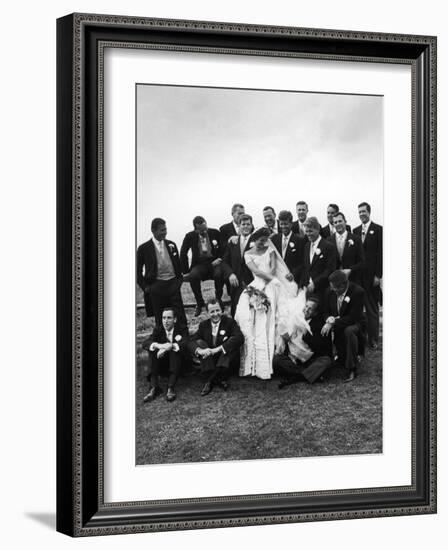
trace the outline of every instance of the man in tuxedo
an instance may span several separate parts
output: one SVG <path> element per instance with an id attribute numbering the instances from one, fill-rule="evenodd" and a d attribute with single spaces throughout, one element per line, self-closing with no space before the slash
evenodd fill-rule
<path id="1" fill-rule="evenodd" d="M 220 232 L 216 229 L 209 229 L 205 219 L 201 216 L 196 216 L 193 220 L 194 230 L 186 234 L 181 247 L 180 256 L 182 271 L 184 274 L 184 281 L 189 281 L 196 300 L 195 316 L 199 316 L 204 306 L 204 301 L 201 290 L 201 281 L 213 279 L 215 284 L 215 288 L 216 298 L 221 302 L 223 291 L 223 275 L 221 266 L 222 258 L 222 248 Z M 191 265 L 189 265 L 188 254 L 191 250 Z"/>
<path id="2" fill-rule="evenodd" d="M 339 211 L 339 205 L 332 203 L 327 206 L 327 216 L 328 224 L 321 229 L 321 236 L 325 239 L 327 239 L 336 233 L 336 229 L 334 225 L 334 217 Z M 347 231 L 351 231 L 350 225 L 346 225 Z"/>
<path id="3" fill-rule="evenodd" d="M 144 294 L 146 312 L 148 317 L 154 315 L 156 324 L 160 325 L 162 321 L 162 312 L 164 307 L 171 306 L 175 308 L 177 318 L 181 324 L 187 325 L 185 313 L 180 291 L 182 283 L 182 273 L 178 250 L 175 243 L 166 239 L 167 229 L 165 220 L 156 217 L 151 223 L 153 238 L 139 246 L 137 252 L 137 281 Z"/>
<path id="4" fill-rule="evenodd" d="M 345 366 L 348 376 L 345 381 L 350 383 L 357 375 L 358 356 L 364 352 L 363 345 L 365 336 L 364 304 L 365 292 L 360 286 L 348 281 L 347 275 L 341 270 L 337 270 L 330 275 L 329 279 L 330 287 L 327 291 L 325 299 L 325 323 L 321 331 L 322 336 L 326 336 L 333 332 L 333 341 L 336 348 L 339 363 Z"/>
<path id="5" fill-rule="evenodd" d="M 299 287 L 305 287 L 308 294 L 317 294 L 321 299 L 328 285 L 328 276 L 335 270 L 336 262 L 336 251 L 332 243 L 322 238 L 320 234 L 320 225 L 316 217 L 309 217 L 305 223 L 305 229 L 308 240 L 305 244 L 303 258 L 303 268 L 300 278 Z"/>
<path id="6" fill-rule="evenodd" d="M 206 307 L 209 319 L 201 322 L 195 334 L 191 337 L 189 345 L 191 351 L 201 362 L 201 370 L 209 373 L 207 380 L 201 391 L 202 396 L 209 394 L 212 390 L 215 384 L 219 384 L 226 392 L 228 388 L 228 380 L 231 365 L 238 361 L 240 348 L 244 341 L 244 337 L 237 323 L 232 319 L 224 315 L 219 300 L 209 300 Z"/>
<path id="7" fill-rule="evenodd" d="M 361 275 L 362 285 L 366 293 L 365 303 L 367 319 L 367 326 L 368 338 L 370 347 L 374 349 L 378 347 L 379 329 L 379 304 L 382 299 L 382 293 L 380 285 L 382 277 L 383 237 L 383 230 L 382 226 L 371 221 L 371 207 L 367 202 L 363 202 L 357 206 L 359 215 L 362 224 L 354 229 L 354 234 L 361 238 L 365 255 L 365 263 Z"/>
<path id="8" fill-rule="evenodd" d="M 336 232 L 329 239 L 333 244 L 337 251 L 337 269 L 344 271 L 350 281 L 361 284 L 361 275 L 365 260 L 363 246 L 360 238 L 347 230 L 345 215 L 341 211 L 333 216 L 333 222 Z"/>
<path id="9" fill-rule="evenodd" d="M 232 239 L 228 242 L 224 253 L 222 267 L 224 276 L 228 281 L 230 285 L 231 309 L 231 316 L 234 317 L 239 298 L 244 289 L 253 279 L 253 274 L 247 266 L 245 262 L 244 255 L 245 251 L 250 247 L 251 241 L 250 237 L 253 231 L 253 224 L 252 217 L 247 214 L 242 214 L 239 219 L 239 236 Z"/>
<path id="10" fill-rule="evenodd" d="M 298 218 L 297 220 L 293 222 L 292 228 L 292 232 L 302 237 L 306 238 L 305 231 L 305 225 L 304 225 L 308 215 L 308 204 L 304 201 L 298 201 L 296 205 L 296 210 Z"/>
<path id="11" fill-rule="evenodd" d="M 186 354 L 188 339 L 188 331 L 187 327 L 177 323 L 177 318 L 173 308 L 164 308 L 162 315 L 162 326 L 156 325 L 150 337 L 142 343 L 142 347 L 148 351 L 149 355 L 149 365 L 147 378 L 150 385 L 149 393 L 144 397 L 144 402 L 148 402 L 153 400 L 161 393 L 160 382 L 160 375 L 165 371 L 168 375 L 168 384 L 166 396 L 167 401 L 171 402 L 176 399 L 175 384 L 179 375 Z"/>
<path id="12" fill-rule="evenodd" d="M 232 206 L 231 213 L 232 217 L 232 221 L 220 227 L 221 239 L 224 248 L 227 243 L 230 237 L 233 236 L 239 235 L 239 219 L 241 215 L 245 213 L 244 205 L 237 203 Z"/>
<path id="13" fill-rule="evenodd" d="M 320 300 L 315 296 L 310 296 L 307 300 L 303 311 L 305 318 L 309 324 L 311 332 L 308 332 L 303 335 L 303 340 L 308 346 L 313 353 L 312 357 L 303 363 L 298 362 L 288 354 L 287 344 L 286 343 L 285 353 L 274 356 L 273 365 L 275 370 L 285 377 L 279 384 L 279 389 L 296 382 L 305 381 L 311 384 L 322 377 L 323 373 L 332 365 L 332 342 L 330 334 L 322 335 L 321 332 L 325 322 L 323 315 L 320 309 Z"/>
<path id="14" fill-rule="evenodd" d="M 271 235 L 279 232 L 279 228 L 278 223 L 276 219 L 276 214 L 274 208 L 270 206 L 266 206 L 263 210 L 263 215 L 265 223 L 265 227 L 270 231 Z"/>
<path id="15" fill-rule="evenodd" d="M 276 234 L 271 237 L 272 242 L 284 260 L 289 270 L 287 277 L 290 281 L 294 280 L 298 283 L 300 280 L 301 272 L 303 268 L 303 260 L 305 244 L 305 238 L 297 235 L 292 232 L 293 221 L 291 212 L 283 210 L 279 214 L 278 218 L 280 230 L 280 233 Z"/>

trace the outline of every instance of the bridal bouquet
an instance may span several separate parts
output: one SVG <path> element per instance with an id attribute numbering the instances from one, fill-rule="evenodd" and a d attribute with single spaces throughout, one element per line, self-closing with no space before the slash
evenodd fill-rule
<path id="1" fill-rule="evenodd" d="M 270 303 L 269 299 L 265 293 L 261 290 L 255 288 L 249 285 L 244 292 L 248 294 L 249 298 L 249 306 L 251 309 L 267 311 L 270 307 Z"/>

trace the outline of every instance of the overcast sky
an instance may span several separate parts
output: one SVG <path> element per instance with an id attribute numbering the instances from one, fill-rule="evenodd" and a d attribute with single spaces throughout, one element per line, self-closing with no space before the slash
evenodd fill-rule
<path id="1" fill-rule="evenodd" d="M 137 246 L 151 237 L 150 222 L 153 217 L 162 217 L 167 221 L 168 237 L 180 246 L 185 233 L 192 230 L 192 218 L 197 215 L 204 215 L 210 227 L 218 227 L 229 220 L 232 203 L 241 202 L 253 217 L 256 226 L 263 225 L 262 208 L 267 205 L 291 211 L 296 220 L 295 205 L 298 200 L 305 200 L 309 205 L 309 215 L 315 215 L 325 226 L 327 203 L 337 203 L 353 227 L 359 224 L 356 204 L 365 200 L 372 205 L 372 219 L 383 224 L 383 101 L 381 97 L 310 93 L 147 85 L 137 85 Z"/>

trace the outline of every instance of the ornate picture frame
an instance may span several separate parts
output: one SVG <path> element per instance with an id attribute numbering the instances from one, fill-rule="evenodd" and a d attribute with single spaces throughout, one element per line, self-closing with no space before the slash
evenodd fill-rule
<path id="1" fill-rule="evenodd" d="M 57 397 L 57 530 L 71 536 L 81 536 L 341 519 L 436 513 L 436 37 L 192 21 L 170 20 L 105 15 L 73 14 L 57 20 L 57 159 L 58 302 Z M 410 65 L 412 73 L 412 159 L 412 234 L 407 236 L 412 242 L 412 353 L 410 358 L 412 378 L 412 481 L 411 485 L 332 490 L 155 500 L 149 494 L 145 501 L 104 502 L 103 408 L 104 404 L 104 271 L 104 207 L 103 162 L 104 49 L 111 46 L 136 50 L 143 46 L 160 50 L 331 60 Z"/>

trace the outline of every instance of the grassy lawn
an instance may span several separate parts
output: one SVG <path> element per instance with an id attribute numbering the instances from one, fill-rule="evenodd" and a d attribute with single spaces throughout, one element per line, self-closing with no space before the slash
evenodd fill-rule
<path id="1" fill-rule="evenodd" d="M 180 378 L 176 386 L 177 400 L 172 403 L 167 402 L 163 394 L 153 402 L 144 404 L 142 399 L 149 389 L 144 373 L 147 353 L 141 351 L 141 341 L 152 328 L 152 320 L 147 319 L 143 311 L 139 309 L 137 325 L 136 418 L 136 464 L 196 462 L 223 460 L 257 459 L 378 453 L 382 451 L 382 350 L 368 351 L 354 382 L 343 384 L 344 372 L 337 367 L 329 371 L 325 380 L 312 386 L 301 382 L 278 391 L 278 379 L 264 381 L 253 378 L 231 377 L 228 393 L 217 387 L 206 397 L 199 396 L 204 381 L 199 375 L 191 374 Z M 192 309 L 187 309 L 187 316 L 191 322 L 191 333 L 206 314 L 191 320 Z M 194 303 L 189 288 L 183 284 L 184 303 Z M 213 294 L 211 284 L 203 284 L 205 299 Z M 139 295 L 137 302 L 143 301 Z"/>

